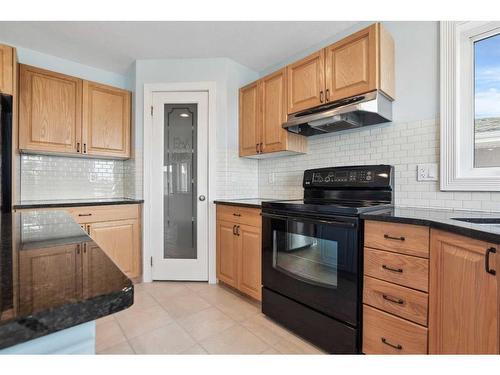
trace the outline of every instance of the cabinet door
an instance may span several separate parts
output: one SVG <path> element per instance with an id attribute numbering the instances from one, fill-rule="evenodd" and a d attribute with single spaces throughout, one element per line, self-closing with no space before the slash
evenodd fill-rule
<path id="1" fill-rule="evenodd" d="M 331 101 L 346 98 L 351 96 L 365 93 L 376 89 L 377 61 L 376 38 L 376 23 L 326 48 L 326 100 Z"/>
<path id="2" fill-rule="evenodd" d="M 122 220 L 94 223 L 90 224 L 90 236 L 101 248 L 129 278 L 136 278 L 140 276 L 140 250 L 139 227 L 139 221 L 136 219 L 130 219 L 128 220 Z"/>
<path id="3" fill-rule="evenodd" d="M 121 273 L 116 266 L 96 243 L 92 242 L 83 243 L 83 255 L 82 259 L 83 267 L 83 294 L 84 298 L 90 298 L 113 292 L 120 288 L 123 284 L 123 279 L 116 273 Z"/>
<path id="4" fill-rule="evenodd" d="M 238 284 L 238 289 L 243 292 L 256 299 L 261 301 L 261 230 L 259 227 L 255 227 L 244 225 L 238 227 L 238 245 L 239 261 Z"/>
<path id="5" fill-rule="evenodd" d="M 22 314 L 29 314 L 59 305 L 71 302 L 75 302 L 81 298 L 82 284 L 81 259 L 81 244 L 71 244 L 42 249 L 24 250 L 19 252 L 19 280 L 20 284 L 19 307 Z"/>
<path id="6" fill-rule="evenodd" d="M 20 64 L 20 88 L 19 93 L 20 97 L 19 112 L 19 147 L 23 150 L 60 153 L 76 153 L 80 152 L 81 136 L 82 80 L 76 78 Z"/>
<path id="7" fill-rule="evenodd" d="M 130 140 L 131 122 L 130 118 L 131 108 L 130 92 L 104 85 L 86 81 L 83 81 L 83 153 L 90 155 L 126 158 L 130 157 Z"/>
<path id="8" fill-rule="evenodd" d="M 245 156 L 256 155 L 259 151 L 261 141 L 260 138 L 260 109 L 259 100 L 258 83 L 255 82 L 240 89 L 239 96 L 239 142 L 240 156 Z"/>
<path id="9" fill-rule="evenodd" d="M 286 98 L 286 68 L 281 70 L 260 80 L 260 85 L 262 116 L 262 130 L 261 128 L 262 150 L 265 153 L 286 150 L 287 146 L 287 131 L 282 128 L 282 124 L 287 121 Z"/>
<path id="10" fill-rule="evenodd" d="M 431 229 L 431 234 L 429 310 L 429 348 L 430 354 L 499 354 L 498 302 L 497 277 L 486 271 L 485 258 L 488 249 L 497 247 L 492 244 L 449 233 Z M 496 254 L 489 254 L 490 268 L 500 272 L 497 268 Z"/>
<path id="11" fill-rule="evenodd" d="M 292 113 L 320 105 L 324 102 L 325 89 L 324 80 L 324 49 L 317 52 L 299 61 L 292 64 L 287 67 L 287 88 L 288 92 L 287 99 L 288 104 L 287 109 L 288 114 Z"/>
<path id="12" fill-rule="evenodd" d="M 14 88 L 14 63 L 15 65 L 14 56 L 14 50 L 12 47 L 4 45 L 0 45 L 0 93 L 8 94 L 13 96 Z"/>
<path id="13" fill-rule="evenodd" d="M 236 225 L 235 223 L 218 220 L 217 223 L 217 263 L 217 275 L 218 279 L 231 286 L 238 288 L 238 252 L 237 237 L 234 232 Z"/>

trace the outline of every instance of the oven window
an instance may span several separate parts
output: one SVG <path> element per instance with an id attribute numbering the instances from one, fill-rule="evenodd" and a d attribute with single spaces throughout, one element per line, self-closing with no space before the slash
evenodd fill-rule
<path id="1" fill-rule="evenodd" d="M 338 242 L 316 236 L 312 237 L 307 235 L 290 232 L 284 232 L 277 230 L 273 230 L 273 267 L 292 276 L 314 284 L 336 288 L 338 282 L 337 278 L 338 260 Z M 302 223 L 294 223 L 295 228 Z"/>

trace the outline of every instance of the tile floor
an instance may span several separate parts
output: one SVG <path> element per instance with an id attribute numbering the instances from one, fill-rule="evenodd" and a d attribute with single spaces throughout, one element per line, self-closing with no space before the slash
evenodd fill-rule
<path id="1" fill-rule="evenodd" d="M 135 303 L 131 308 L 98 320 L 96 332 L 96 350 L 98 354 L 323 354 L 323 352 L 270 320 L 261 313 L 259 304 L 223 286 L 192 282 L 155 282 L 135 285 Z"/>

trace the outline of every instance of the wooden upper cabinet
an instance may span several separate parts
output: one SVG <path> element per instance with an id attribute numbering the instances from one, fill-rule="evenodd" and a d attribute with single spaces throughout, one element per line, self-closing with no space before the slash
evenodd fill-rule
<path id="1" fill-rule="evenodd" d="M 261 101 L 262 115 L 261 131 L 262 137 L 262 152 L 272 152 L 286 150 L 287 144 L 287 136 L 288 132 L 282 128 L 282 124 L 287 121 L 286 96 L 286 68 L 281 70 L 266 77 L 260 80 Z"/>
<path id="2" fill-rule="evenodd" d="M 431 230 L 429 310 L 429 354 L 499 354 L 499 315 L 498 276 L 500 272 L 497 260 L 498 255 L 490 251 L 488 256 L 488 249 L 497 249 L 497 245 L 437 230 Z M 489 259 L 490 270 L 496 270 L 496 276 L 486 271 L 487 255 Z"/>
<path id="3" fill-rule="evenodd" d="M 260 116 L 259 93 L 258 82 L 255 82 L 240 89 L 239 100 L 239 152 L 240 156 L 247 156 L 259 154 L 260 140 Z"/>
<path id="4" fill-rule="evenodd" d="M 77 153 L 80 148 L 81 140 L 82 83 L 80 79 L 25 65 L 20 65 L 19 146 L 20 150 L 27 150 L 52 153 Z"/>
<path id="5" fill-rule="evenodd" d="M 82 153 L 90 155 L 107 156 L 111 157 L 126 158 L 130 157 L 131 105 L 131 95 L 128 91 L 88 81 L 83 81 L 83 128 L 82 136 L 83 140 Z"/>
<path id="6" fill-rule="evenodd" d="M 0 44 L 0 93 L 6 94 L 13 95 L 14 91 L 14 81 L 15 83 L 14 75 L 15 53 L 13 47 L 8 46 Z"/>
<path id="7" fill-rule="evenodd" d="M 290 114 L 309 108 L 317 106 L 323 103 L 325 99 L 325 95 L 324 56 L 324 50 L 321 50 L 299 61 L 287 66 L 287 85 L 288 89 L 287 108 L 287 113 Z"/>
<path id="8" fill-rule="evenodd" d="M 333 101 L 369 92 L 378 88 L 391 98 L 394 98 L 394 44 L 391 36 L 380 23 L 376 23 L 339 41 L 325 48 L 326 89 L 325 94 L 327 101 Z"/>

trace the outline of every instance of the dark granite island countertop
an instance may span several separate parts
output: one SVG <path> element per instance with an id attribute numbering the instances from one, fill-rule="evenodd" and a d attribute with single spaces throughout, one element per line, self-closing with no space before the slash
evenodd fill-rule
<path id="1" fill-rule="evenodd" d="M 29 211 L 1 214 L 0 277 L 0 349 L 5 348 L 88 322 L 122 310 L 133 304 L 133 284 L 117 267 L 97 244 L 93 242 L 73 219 L 64 211 Z"/>
<path id="2" fill-rule="evenodd" d="M 476 239 L 500 244 L 500 213 L 492 213 L 476 211 L 451 210 L 424 208 L 394 207 L 390 209 L 370 212 L 361 215 L 362 219 L 419 225 L 423 225 L 455 233 Z M 470 221 L 456 220 L 457 219 L 471 219 Z"/>
<path id="3" fill-rule="evenodd" d="M 92 198 L 88 199 L 65 199 L 43 200 L 25 200 L 19 201 L 12 207 L 15 209 L 28 209 L 51 208 L 78 207 L 90 206 L 109 205 L 139 204 L 145 201 L 141 199 L 123 198 Z"/>
<path id="4" fill-rule="evenodd" d="M 276 201 L 281 199 L 261 198 L 245 198 L 243 199 L 237 198 L 233 199 L 219 199 L 214 201 L 215 204 L 220 204 L 236 206 L 255 208 L 261 208 L 262 204 L 262 202 L 269 201 Z"/>

